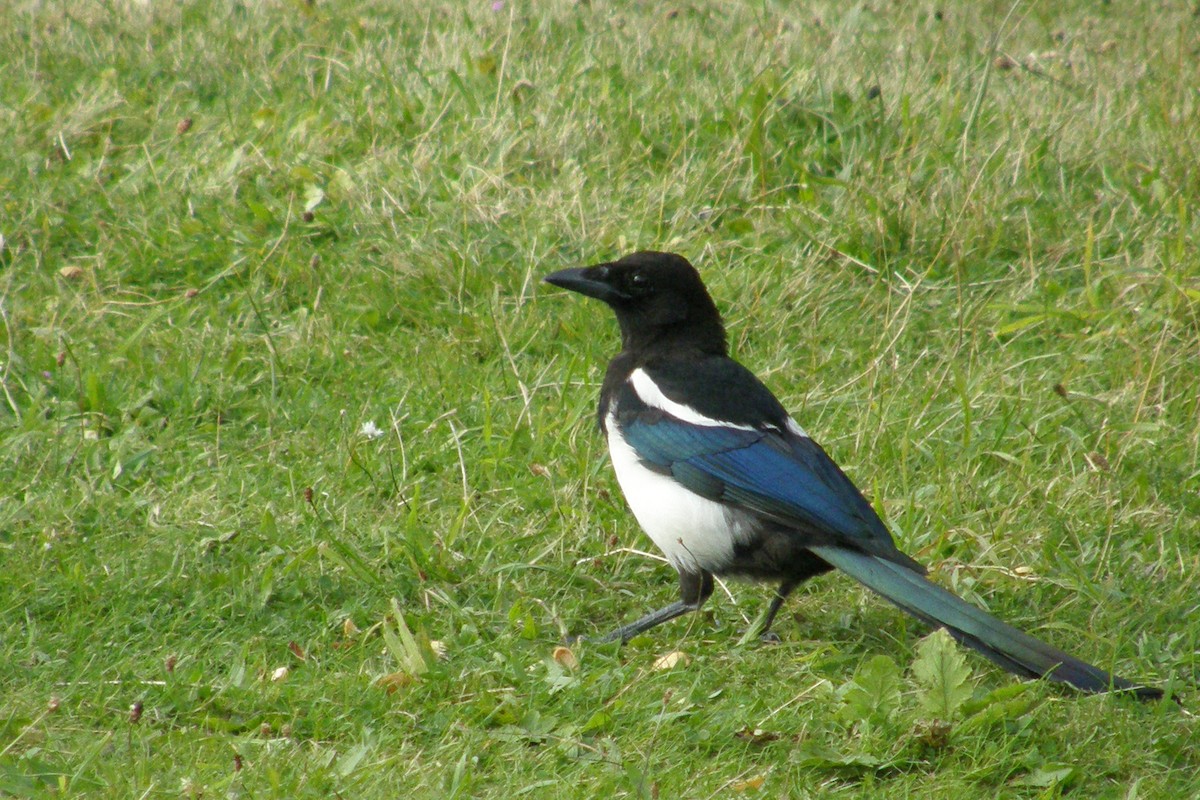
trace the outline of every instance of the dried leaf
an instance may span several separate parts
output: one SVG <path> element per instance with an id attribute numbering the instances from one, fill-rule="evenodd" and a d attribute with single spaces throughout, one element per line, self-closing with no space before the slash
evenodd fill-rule
<path id="1" fill-rule="evenodd" d="M 687 666 L 690 661 L 690 657 L 685 653 L 681 651 L 672 651 L 656 659 L 653 664 L 652 669 L 660 671 L 674 668 L 677 666 Z"/>
<path id="2" fill-rule="evenodd" d="M 570 648 L 563 646 L 559 646 L 554 649 L 552 656 L 555 661 L 568 670 L 574 670 L 578 669 L 579 665 L 578 659 Z"/>
<path id="3" fill-rule="evenodd" d="M 765 775 L 759 775 L 748 779 L 734 782 L 731 787 L 735 792 L 742 793 L 753 790 L 754 791 L 761 789 L 765 782 Z"/>
<path id="4" fill-rule="evenodd" d="M 772 731 L 766 731 L 760 728 L 751 728 L 748 726 L 735 733 L 735 738 L 750 744 L 760 745 L 779 740 L 781 737 L 779 733 Z"/>
<path id="5" fill-rule="evenodd" d="M 416 677 L 404 671 L 399 671 L 384 675 L 376 680 L 376 685 L 386 690 L 388 694 L 393 694 L 400 689 L 408 686 L 416 681 Z"/>
<path id="6" fill-rule="evenodd" d="M 311 213 L 325 200 L 326 195 L 324 191 L 320 186 L 310 183 L 305 185 L 303 194 L 304 200 L 303 211 Z"/>

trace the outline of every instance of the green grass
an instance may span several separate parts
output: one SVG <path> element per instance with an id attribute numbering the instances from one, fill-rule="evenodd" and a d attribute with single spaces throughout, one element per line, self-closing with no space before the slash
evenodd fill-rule
<path id="1" fill-rule="evenodd" d="M 967 654 L 969 700 L 937 708 L 918 669 L 926 630 L 841 577 L 824 577 L 796 595 L 780 622 L 781 646 L 737 646 L 740 633 L 770 597 L 766 587 L 730 583 L 697 618 L 671 623 L 624 648 L 587 644 L 554 656 L 563 633 L 603 630 L 674 598 L 674 580 L 623 506 L 592 417 L 599 379 L 618 339 L 605 309 L 538 285 L 543 273 L 644 248 L 679 250 L 698 264 L 728 318 L 735 355 L 755 369 L 870 495 L 901 541 L 942 582 L 1018 625 L 1123 675 L 1170 688 L 1195 705 L 1200 604 L 1200 100 L 1195 18 L 1188 4 L 574 3 L 193 2 L 0 3 L 0 237 L 0 794 L 120 797 L 1190 797 L 1200 791 L 1196 719 L 1174 705 L 1080 696 L 1016 680 Z M 687 655 L 671 669 L 654 668 L 671 651 Z"/>

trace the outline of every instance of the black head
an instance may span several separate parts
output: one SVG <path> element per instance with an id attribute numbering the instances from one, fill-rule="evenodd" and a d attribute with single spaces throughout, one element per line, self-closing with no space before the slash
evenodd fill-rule
<path id="1" fill-rule="evenodd" d="M 695 348 L 707 353 L 726 354 L 726 342 L 721 318 L 696 269 L 681 255 L 643 250 L 614 261 L 584 268 L 565 269 L 546 276 L 544 281 L 603 301 L 611 307 L 617 316 L 626 350 L 650 348 L 657 344 Z"/>

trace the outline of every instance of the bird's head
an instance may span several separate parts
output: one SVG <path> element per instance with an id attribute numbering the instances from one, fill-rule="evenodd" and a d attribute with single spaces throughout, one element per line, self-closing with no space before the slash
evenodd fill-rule
<path id="1" fill-rule="evenodd" d="M 721 317 L 695 268 L 681 255 L 643 250 L 615 261 L 582 268 L 565 269 L 545 276 L 545 282 L 601 300 L 611 307 L 617 316 L 626 349 L 647 348 L 657 344 L 692 347 L 707 353 L 726 354 L 726 343 Z"/>

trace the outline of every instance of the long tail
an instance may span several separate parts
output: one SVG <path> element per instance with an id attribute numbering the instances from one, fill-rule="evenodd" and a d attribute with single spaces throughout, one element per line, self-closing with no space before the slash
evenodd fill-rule
<path id="1" fill-rule="evenodd" d="M 976 650 L 1009 672 L 1029 678 L 1043 678 L 1067 684 L 1085 692 L 1127 691 L 1144 700 L 1162 698 L 1162 690 L 1144 686 L 1110 674 L 1030 636 L 990 615 L 900 564 L 859 552 L 828 546 L 811 547 L 814 553 L 910 614 L 935 627 L 945 627 L 957 641 Z"/>

